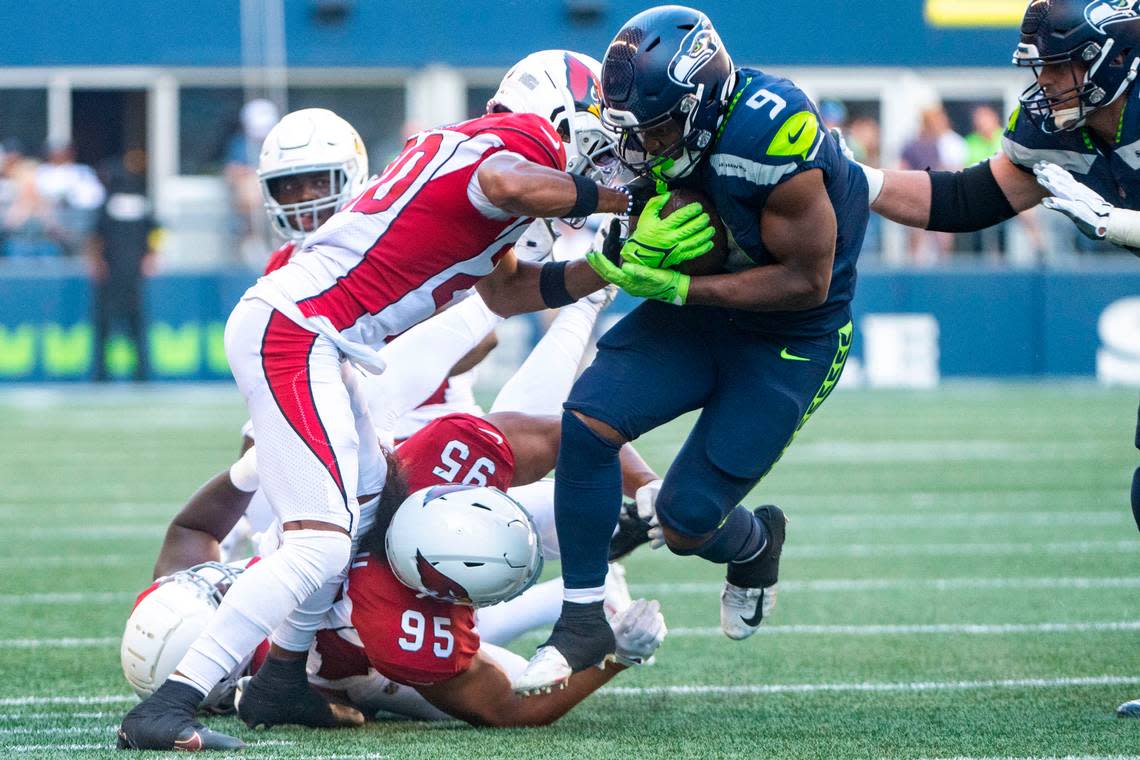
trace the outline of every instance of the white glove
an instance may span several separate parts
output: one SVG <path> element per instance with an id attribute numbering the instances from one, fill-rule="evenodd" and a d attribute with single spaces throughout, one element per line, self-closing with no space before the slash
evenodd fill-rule
<path id="1" fill-rule="evenodd" d="M 641 519 L 648 521 L 649 525 L 648 535 L 650 539 L 651 548 L 655 550 L 660 548 L 666 544 L 656 512 L 655 505 L 663 482 L 660 478 L 640 487 L 635 493 L 635 502 L 638 514 Z"/>
<path id="2" fill-rule="evenodd" d="M 658 601 L 640 599 L 614 617 L 611 623 L 616 641 L 615 661 L 623 665 L 630 666 L 650 664 L 654 654 L 663 642 L 667 634 L 667 629 Z"/>
<path id="3" fill-rule="evenodd" d="M 1069 217 L 1083 234 L 1094 240 L 1103 240 L 1107 236 L 1110 217 L 1115 208 L 1101 196 L 1076 180 L 1070 172 L 1053 163 L 1041 161 L 1034 166 L 1034 172 L 1040 185 L 1053 196 L 1044 199 L 1042 205 L 1049 209 L 1058 211 Z"/>
<path id="4" fill-rule="evenodd" d="M 830 133 L 836 141 L 843 156 L 852 161 L 858 161 L 854 153 L 846 142 L 841 129 L 837 127 L 830 128 Z"/>

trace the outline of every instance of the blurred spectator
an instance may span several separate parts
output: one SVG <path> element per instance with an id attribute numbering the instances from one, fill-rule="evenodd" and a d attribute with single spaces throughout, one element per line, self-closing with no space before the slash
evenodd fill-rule
<path id="1" fill-rule="evenodd" d="M 99 213 L 95 233 L 91 238 L 89 249 L 90 272 L 93 283 L 93 311 L 94 333 L 93 379 L 98 382 L 108 380 L 105 350 L 113 319 L 122 320 L 136 349 L 135 381 L 147 380 L 149 373 L 149 357 L 143 295 L 143 278 L 154 273 L 154 254 L 150 240 L 156 228 L 146 190 L 146 153 L 140 148 L 132 148 L 109 170 L 107 199 Z"/>
<path id="2" fill-rule="evenodd" d="M 240 113 L 241 132 L 232 136 L 227 149 L 225 175 L 231 190 L 235 214 L 236 235 L 239 241 L 239 258 L 258 269 L 264 267 L 266 251 L 270 249 L 271 235 L 263 208 L 264 203 L 256 173 L 256 168 L 262 144 L 269 132 L 279 119 L 279 112 L 276 104 L 264 99 L 254 99 L 244 104 Z"/>
<path id="3" fill-rule="evenodd" d="M 940 104 L 926 109 L 922 112 L 919 133 L 903 150 L 900 168 L 918 170 L 953 171 L 965 167 L 966 151 L 965 139 L 953 131 L 948 115 Z M 947 257 L 953 246 L 953 236 L 945 233 L 935 233 L 911 228 L 909 232 L 909 255 L 915 263 L 935 263 Z"/>
<path id="4" fill-rule="evenodd" d="M 72 145 L 66 141 L 51 141 L 45 146 L 46 161 L 37 168 L 35 179 L 37 192 L 48 208 L 49 220 L 49 234 L 60 243 L 67 254 L 76 254 L 80 252 L 94 224 L 96 215 L 106 196 L 105 191 L 94 170 L 88 166 L 76 163 Z"/>
<path id="5" fill-rule="evenodd" d="M 848 144 L 860 162 L 870 166 L 877 167 L 881 166 L 881 132 L 879 122 L 869 117 L 861 117 L 853 120 L 848 126 L 846 132 L 846 137 Z"/>
<path id="6" fill-rule="evenodd" d="M 972 123 L 974 131 L 966 137 L 966 146 L 967 150 L 965 164 L 969 166 L 992 157 L 1001 151 L 1002 144 L 1003 128 L 1001 118 L 995 109 L 987 105 L 981 105 L 974 108 L 972 114 Z"/>
<path id="7" fill-rule="evenodd" d="M 878 121 L 868 116 L 854 118 L 845 129 L 845 136 L 849 146 L 858 161 L 869 166 L 881 167 L 881 131 Z M 883 245 L 882 231 L 883 219 L 876 214 L 872 214 L 869 219 L 863 247 L 864 252 L 882 253 Z"/>
<path id="8" fill-rule="evenodd" d="M 36 181 L 38 165 L 36 161 L 28 158 L 18 140 L 11 139 L 4 142 L 3 178 L 0 182 L 0 227 L 3 231 L 5 257 L 20 258 L 60 255 L 61 247 L 48 236 L 53 223 L 50 205 L 39 195 Z"/>

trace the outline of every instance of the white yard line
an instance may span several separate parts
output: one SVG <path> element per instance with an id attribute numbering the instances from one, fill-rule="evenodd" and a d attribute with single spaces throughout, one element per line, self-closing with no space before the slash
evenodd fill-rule
<path id="1" fill-rule="evenodd" d="M 846 636 L 915 635 L 1005 635 L 1031 633 L 1118 632 L 1140 631 L 1140 621 L 1114 622 L 1013 624 L 909 624 L 887 625 L 785 625 L 761 626 L 756 634 L 773 635 L 823 635 Z M 724 635 L 720 627 L 700 627 L 686 628 L 669 628 L 668 637 L 719 637 Z"/>
<path id="2" fill-rule="evenodd" d="M 1100 511 L 1081 511 L 1076 517 L 1071 511 L 1059 512 L 1033 512 L 1009 511 L 900 514 L 873 512 L 845 512 L 838 514 L 791 514 L 790 521 L 794 526 L 841 528 L 846 527 L 873 527 L 878 530 L 903 527 L 985 527 L 998 526 L 1031 527 L 1131 525 L 1131 515 L 1122 510 L 1104 510 Z"/>
<path id="3" fill-rule="evenodd" d="M 13 722 L 27 720 L 41 721 L 46 720 L 91 720 L 113 718 L 122 718 L 122 713 L 118 711 L 36 711 L 30 712 L 0 713 L 0 721 Z"/>
<path id="4" fill-rule="evenodd" d="M 0 639 L 0 649 L 12 648 L 17 649 L 60 648 L 73 648 L 96 647 L 118 645 L 122 639 L 115 637 L 102 637 L 100 638 L 59 638 L 37 639 Z"/>
<path id="5" fill-rule="evenodd" d="M 860 579 L 820 579 L 808 581 L 781 581 L 780 589 L 790 593 L 873 592 L 907 590 L 932 590 L 936 591 L 975 590 L 1135 589 L 1140 587 L 1140 576 L 1123 577 L 1099 577 L 946 578 Z M 93 591 L 82 592 L 32 592 L 21 594 L 0 594 L 0 605 L 25 605 L 50 606 L 79 604 L 86 605 L 116 605 L 133 601 L 138 596 L 136 591 Z M 717 594 L 722 590 L 723 582 L 634 583 L 629 587 L 635 596 L 657 596 L 666 597 L 677 594 Z"/>
<path id="6" fill-rule="evenodd" d="M 899 514 L 871 512 L 845 512 L 831 515 L 819 514 L 792 515 L 792 522 L 798 528 L 873 528 L 880 532 L 896 528 L 981 528 L 999 526 L 1022 527 L 1046 527 L 1073 526 L 1075 521 L 1072 512 L 1037 512 L 999 511 L 995 512 L 974 512 Z M 43 540 L 102 540 L 108 538 L 161 538 L 169 521 L 158 515 L 152 522 L 140 524 L 136 517 L 131 524 L 59 527 L 55 528 L 21 525 L 6 529 L 3 534 L 10 539 Z M 1131 525 L 1130 516 L 1120 510 L 1082 511 L 1075 522 L 1081 526 L 1099 527 L 1119 525 L 1125 527 Z M 168 515 L 175 507 L 167 507 Z"/>
<path id="7" fill-rule="evenodd" d="M 823 544 L 791 545 L 784 550 L 784 556 L 815 559 L 846 558 L 882 558 L 908 556 L 1011 556 L 1056 554 L 1079 555 L 1120 554 L 1140 554 L 1140 540 L 1129 539 L 1116 541 L 1102 540 L 1054 542 L 1005 542 L 989 543 Z M 144 559 L 132 554 L 107 554 L 77 555 L 73 550 L 67 555 L 36 555 L 0 558 L 0 568 L 25 567 L 47 567 L 126 566 L 140 563 Z"/>
<path id="8" fill-rule="evenodd" d="M 105 744 L 31 744 L 13 745 L 3 748 L 7 751 L 18 753 L 23 753 L 53 751 L 79 751 L 102 750 L 110 750 L 114 749 L 115 745 L 110 743 Z"/>
<path id="9" fill-rule="evenodd" d="M 875 692 L 915 692 L 1036 688 L 1065 688 L 1101 686 L 1140 686 L 1140 676 L 1096 676 L 1090 677 L 1043 679 L 1017 679 L 962 681 L 895 682 L 869 682 L 816 684 L 691 685 L 648 687 L 605 687 L 599 693 L 626 696 L 646 696 L 665 695 L 688 696 L 719 695 L 772 695 L 777 694 Z"/>
<path id="10" fill-rule="evenodd" d="M 86 695 L 64 696 L 29 696 L 0 698 L 0 707 L 12 706 L 71 705 L 113 705 L 135 703 L 139 700 L 135 695 L 121 695 Z"/>
<path id="11" fill-rule="evenodd" d="M 846 636 L 909 635 L 1003 635 L 1033 633 L 1110 632 L 1129 632 L 1140 631 L 1140 621 L 1105 621 L 1099 622 L 1009 624 L 905 624 L 883 625 L 782 625 L 762 626 L 757 633 L 765 635 L 823 635 Z M 114 637 L 88 638 L 0 639 L 0 649 L 93 648 L 118 645 L 121 639 Z M 677 638 L 718 637 L 723 635 L 719 627 L 679 627 L 669 629 L 669 636 Z"/>
<path id="12" fill-rule="evenodd" d="M 674 695 L 679 696 L 788 694 L 830 692 L 914 692 L 1032 688 L 1068 688 L 1114 686 L 1140 686 L 1140 676 L 1119 676 L 1103 675 L 1097 676 L 1043 679 L 1039 678 L 963 681 L 868 682 L 788 684 L 706 685 L 681 685 L 650 687 L 604 687 L 600 693 L 621 696 Z M 137 697 L 124 695 L 81 695 L 77 696 L 31 696 L 0 698 L 0 706 L 35 706 L 129 704 L 137 702 Z"/>
<path id="13" fill-rule="evenodd" d="M 912 556 L 987 556 L 1069 554 L 1140 554 L 1140 541 L 1132 539 L 1119 541 L 1097 540 L 1092 541 L 1034 542 L 957 543 L 863 544 L 830 545 L 826 544 L 791 545 L 784 549 L 784 556 L 799 558 L 874 558 Z"/>
<path id="14" fill-rule="evenodd" d="M 33 592 L 25 594 L 0 594 L 0 605 L 21 605 L 25 604 L 50 606 L 59 605 L 82 604 L 86 605 L 107 604 L 117 604 L 134 600 L 139 592 L 88 591 L 90 592 Z"/>
<path id="15" fill-rule="evenodd" d="M 21 568 L 36 569 L 48 567 L 67 567 L 81 569 L 96 567 L 140 565 L 144 564 L 150 566 L 153 562 L 152 554 L 141 556 L 137 554 L 104 554 L 82 555 L 70 550 L 66 553 L 47 555 L 32 555 L 17 557 L 0 557 L 0 568 Z"/>
<path id="16" fill-rule="evenodd" d="M 1083 589 L 1140 589 L 1140 576 L 1124 577 L 1086 577 L 956 578 L 850 579 L 821 579 L 809 581 L 780 581 L 780 590 L 794 593 L 817 592 L 869 592 L 907 590 L 936 590 L 934 591 L 1004 589 L 1024 590 Z M 669 596 L 673 594 L 718 594 L 723 588 L 723 582 L 676 582 L 678 583 L 630 584 L 630 589 L 634 596 Z"/>
<path id="17" fill-rule="evenodd" d="M 933 441 L 841 442 L 798 443 L 789 450 L 785 460 L 788 464 L 851 463 L 934 463 L 979 461 L 988 463 L 997 462 L 1021 462 L 1066 461 L 1099 459 L 1112 448 L 1108 443 L 1097 441 L 1079 441 L 1070 443 L 951 440 Z"/>
<path id="18" fill-rule="evenodd" d="M 90 726 L 68 727 L 51 727 L 29 726 L 14 728 L 0 728 L 0 736 L 25 734 L 46 735 L 69 735 L 84 734 L 99 731 L 113 732 L 118 726 Z"/>

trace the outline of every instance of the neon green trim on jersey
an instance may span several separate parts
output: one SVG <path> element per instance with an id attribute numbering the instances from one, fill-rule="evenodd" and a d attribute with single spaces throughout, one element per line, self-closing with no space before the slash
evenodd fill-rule
<path id="1" fill-rule="evenodd" d="M 739 100 L 751 82 L 754 77 L 748 77 L 733 97 L 717 131 L 716 140 L 719 140 Z"/>
<path id="2" fill-rule="evenodd" d="M 767 151 L 769 156 L 799 156 L 805 160 L 816 142 L 819 132 L 819 123 L 815 114 L 810 111 L 801 111 L 788 118 L 778 130 Z"/>
<path id="3" fill-rule="evenodd" d="M 814 397 L 781 453 L 772 464 L 772 468 L 781 459 L 793 442 L 796 436 L 803 428 L 811 417 L 826 400 L 837 385 L 843 371 L 853 340 L 853 324 L 849 322 L 838 330 L 838 346 L 830 368 L 819 390 Z"/>
<path id="4" fill-rule="evenodd" d="M 1019 104 L 1013 111 L 1009 119 L 1007 126 L 1007 131 L 1011 133 L 1015 131 L 1021 112 L 1021 107 Z"/>

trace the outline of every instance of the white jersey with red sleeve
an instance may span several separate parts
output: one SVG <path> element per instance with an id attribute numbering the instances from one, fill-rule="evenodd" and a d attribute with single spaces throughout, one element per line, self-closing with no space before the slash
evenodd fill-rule
<path id="1" fill-rule="evenodd" d="M 532 220 L 509 215 L 488 203 L 475 174 L 482 163 L 497 155 L 513 156 L 563 171 L 567 158 L 561 139 L 548 120 L 532 114 L 493 114 L 449 127 L 422 132 L 410 138 L 404 149 L 366 191 L 309 236 L 289 264 L 261 278 L 245 297 L 261 298 L 304 327 L 326 334 L 330 328 L 351 344 L 375 347 L 424 319 L 492 271 L 503 254 L 510 249 Z"/>

